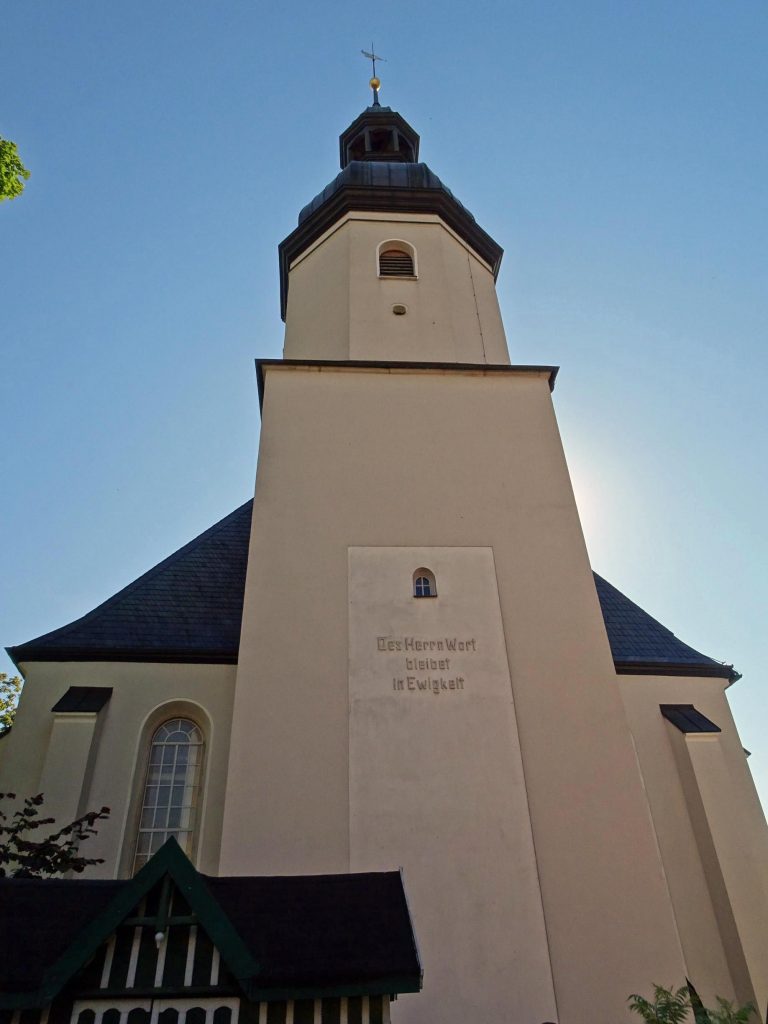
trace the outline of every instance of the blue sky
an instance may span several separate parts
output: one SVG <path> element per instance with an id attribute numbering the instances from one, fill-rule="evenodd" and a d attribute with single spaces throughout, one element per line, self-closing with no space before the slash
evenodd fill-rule
<path id="1" fill-rule="evenodd" d="M 253 358 L 281 354 L 276 244 L 294 228 L 299 209 L 337 173 L 337 136 L 368 101 L 368 69 L 359 51 L 372 41 L 384 56 L 382 100 L 399 110 L 422 135 L 422 156 L 506 250 L 498 288 L 513 361 L 561 365 L 555 401 L 594 567 L 689 643 L 736 666 L 745 676 L 729 694 L 764 802 L 768 801 L 768 761 L 765 641 L 768 598 L 766 372 L 768 245 L 766 102 L 768 91 L 768 8 L 762 0 L 648 0 L 352 4 L 80 0 L 36 0 L 3 8 L 0 134 L 16 141 L 33 175 L 21 200 L 0 205 L 0 317 L 3 499 L 0 505 L 0 643 L 19 643 L 81 615 L 251 496 L 259 426 Z"/>

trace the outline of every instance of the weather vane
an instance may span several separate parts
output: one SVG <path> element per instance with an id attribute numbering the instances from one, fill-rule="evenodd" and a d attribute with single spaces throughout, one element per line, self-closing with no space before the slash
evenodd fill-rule
<path id="1" fill-rule="evenodd" d="M 372 42 L 370 51 L 361 50 L 362 55 L 367 59 L 371 60 L 373 73 L 369 83 L 374 93 L 374 106 L 379 105 L 378 95 L 378 91 L 380 87 L 380 81 L 376 74 L 376 60 L 386 62 L 385 59 L 375 54 L 375 51 Z"/>

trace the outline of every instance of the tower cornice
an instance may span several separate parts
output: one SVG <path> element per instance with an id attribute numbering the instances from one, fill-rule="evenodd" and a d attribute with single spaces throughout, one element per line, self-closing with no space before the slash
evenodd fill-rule
<path id="1" fill-rule="evenodd" d="M 264 358 L 255 360 L 260 409 L 263 405 L 266 370 L 288 371 L 298 369 L 309 369 L 317 371 L 342 372 L 364 371 L 374 373 L 424 373 L 520 376 L 525 375 L 547 377 L 550 393 L 554 388 L 559 367 L 550 365 L 457 363 L 453 362 L 361 360 L 289 359 Z"/>
<path id="2" fill-rule="evenodd" d="M 387 165 L 352 162 L 302 213 L 298 227 L 281 242 L 279 247 L 281 315 L 285 321 L 287 307 L 289 270 L 294 261 L 310 246 L 344 216 L 352 211 L 408 214 L 437 214 L 489 267 L 496 279 L 503 254 L 503 248 L 478 225 L 474 218 L 429 169 L 425 164 L 403 164 Z M 404 184 L 374 183 L 383 169 L 388 167 L 397 169 L 395 180 L 402 179 Z"/>

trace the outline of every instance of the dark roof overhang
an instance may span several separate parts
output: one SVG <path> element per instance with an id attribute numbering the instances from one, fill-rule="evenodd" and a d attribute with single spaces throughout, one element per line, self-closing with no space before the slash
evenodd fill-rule
<path id="1" fill-rule="evenodd" d="M 113 687 L 90 686 L 86 687 L 80 686 L 71 686 L 61 698 L 51 708 L 52 712 L 60 714 L 95 714 L 102 710 L 112 697 Z"/>
<path id="2" fill-rule="evenodd" d="M 157 663 L 234 665 L 238 660 L 238 649 L 230 647 L 217 649 L 209 649 L 193 646 L 181 648 L 166 647 L 148 648 L 144 647 L 74 646 L 38 645 L 34 640 L 21 645 L 4 648 L 16 667 L 23 673 L 23 664 L 34 662 L 124 662 L 148 664 Z"/>
<path id="3" fill-rule="evenodd" d="M 623 661 L 614 659 L 614 663 L 617 674 L 626 675 L 681 676 L 703 678 L 722 678 L 728 680 L 729 686 L 741 679 L 741 674 L 731 665 L 714 661 L 707 662 L 701 661 L 688 664 L 669 661 Z"/>
<path id="4" fill-rule="evenodd" d="M 479 226 L 471 214 L 424 164 L 384 164 L 353 162 L 302 211 L 299 226 L 281 242 L 279 247 L 281 315 L 285 321 L 287 306 L 289 269 L 292 263 L 310 246 L 344 216 L 351 212 L 366 212 L 432 214 L 439 216 L 490 268 L 496 279 L 503 254 L 501 246 Z"/>

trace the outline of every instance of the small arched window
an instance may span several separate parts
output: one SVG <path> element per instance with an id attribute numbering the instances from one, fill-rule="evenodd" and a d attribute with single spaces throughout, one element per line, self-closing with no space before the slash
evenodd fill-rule
<path id="1" fill-rule="evenodd" d="M 201 782 L 204 745 L 202 730 L 192 721 L 185 718 L 174 718 L 163 723 L 154 732 L 150 745 L 133 868 L 134 873 L 141 868 L 169 837 L 173 836 L 187 855 L 192 855 Z"/>
<path id="2" fill-rule="evenodd" d="M 401 277 L 412 278 L 416 276 L 415 257 L 415 252 L 412 246 L 405 242 L 393 241 L 381 243 L 378 252 L 378 272 L 380 277 Z"/>
<path id="3" fill-rule="evenodd" d="M 436 582 L 434 574 L 428 569 L 423 567 L 416 570 L 413 575 L 413 597 L 420 598 L 436 597 L 437 593 Z"/>

